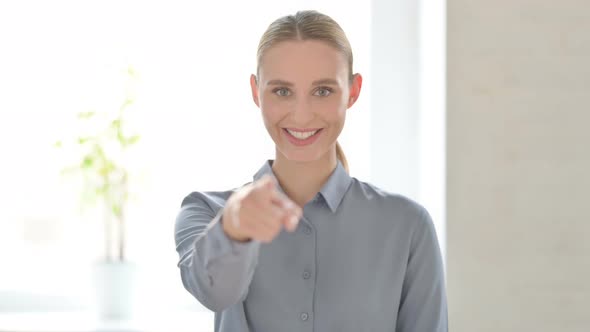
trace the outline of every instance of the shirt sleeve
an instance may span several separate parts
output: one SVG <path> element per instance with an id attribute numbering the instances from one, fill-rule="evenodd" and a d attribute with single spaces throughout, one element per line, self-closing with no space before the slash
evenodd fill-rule
<path id="1" fill-rule="evenodd" d="M 448 319 L 444 272 L 440 250 L 434 226 L 430 216 L 427 211 L 423 209 L 421 217 L 412 238 L 408 263 L 403 285 L 396 330 L 398 332 L 416 332 L 420 331 L 439 332 L 448 332 Z"/>
<path id="2" fill-rule="evenodd" d="M 193 193 L 183 200 L 175 225 L 175 235 L 176 249 L 179 255 L 179 261 L 177 265 L 180 269 L 181 277 L 184 287 L 201 303 L 212 311 L 219 312 L 245 299 L 257 263 L 260 244 L 258 241 L 238 242 L 230 239 L 222 228 L 223 208 L 215 214 L 202 196 Z"/>

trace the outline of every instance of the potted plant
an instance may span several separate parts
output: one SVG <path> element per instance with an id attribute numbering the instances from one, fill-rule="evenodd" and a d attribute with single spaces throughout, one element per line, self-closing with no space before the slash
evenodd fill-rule
<path id="1" fill-rule="evenodd" d="M 128 89 L 119 109 L 114 112 L 101 112 L 93 111 L 78 113 L 79 127 L 84 129 L 73 142 L 79 160 L 75 165 L 63 169 L 63 174 L 77 175 L 82 181 L 83 187 L 81 203 L 103 209 L 104 251 L 101 259 L 95 263 L 93 268 L 97 311 L 101 318 L 126 318 L 132 313 L 133 295 L 133 279 L 136 267 L 126 258 L 126 209 L 129 197 L 129 170 L 125 163 L 128 149 L 139 141 L 139 135 L 129 135 L 125 126 L 127 113 L 134 102 L 134 94 Z M 130 80 L 135 80 L 135 71 L 130 66 L 126 72 Z M 65 144 L 60 141 L 55 144 L 60 148 Z"/>

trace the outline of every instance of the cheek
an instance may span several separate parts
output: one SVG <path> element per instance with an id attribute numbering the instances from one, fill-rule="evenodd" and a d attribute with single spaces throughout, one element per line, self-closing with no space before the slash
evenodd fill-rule
<path id="1" fill-rule="evenodd" d="M 321 117 L 330 122 L 337 122 L 342 120 L 346 113 L 346 106 L 348 105 L 339 98 L 332 98 L 319 101 L 313 104 L 315 114 L 321 114 Z"/>
<path id="2" fill-rule="evenodd" d="M 260 109 L 265 122 L 267 126 L 271 126 L 276 124 L 285 116 L 286 112 L 284 111 L 285 107 L 283 107 L 278 103 L 271 101 L 267 100 L 265 101 L 261 101 L 260 105 Z"/>
<path id="3" fill-rule="evenodd" d="M 260 100 L 260 110 L 264 113 L 266 118 L 275 120 L 275 122 L 279 121 L 288 116 L 289 112 L 294 108 L 297 101 L 293 98 L 287 99 L 288 100 L 278 98 L 275 96 L 270 95 L 266 96 L 265 94 Z"/>

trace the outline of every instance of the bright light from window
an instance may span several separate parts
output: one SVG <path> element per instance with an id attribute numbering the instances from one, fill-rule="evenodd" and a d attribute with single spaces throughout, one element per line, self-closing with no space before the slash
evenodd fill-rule
<path id="1" fill-rule="evenodd" d="M 70 296 L 84 305 L 91 295 L 90 266 L 102 253 L 101 210 L 79 213 L 76 184 L 59 176 L 60 169 L 76 159 L 52 147 L 55 140 L 75 137 L 77 113 L 92 110 L 109 112 L 119 107 L 125 92 L 124 71 L 131 65 L 138 73 L 137 95 L 129 125 L 142 136 L 132 153 L 132 199 L 128 211 L 128 258 L 140 265 L 142 272 L 139 284 L 143 297 L 140 302 L 155 310 L 182 307 L 198 307 L 195 300 L 183 289 L 176 264 L 177 260 L 173 238 L 173 223 L 182 198 L 193 190 L 226 190 L 247 183 L 266 159 L 274 157 L 273 145 L 265 130 L 258 110 L 251 100 L 248 80 L 255 67 L 255 52 L 261 34 L 273 19 L 300 9 L 314 8 L 335 18 L 347 33 L 355 51 L 355 70 L 368 76 L 370 3 L 337 0 L 279 2 L 267 0 L 224 2 L 179 2 L 107 1 L 95 2 L 65 1 L 3 2 L 0 6 L 0 147 L 2 163 L 0 198 L 4 203 L 0 213 L 0 261 L 2 265 L 0 292 L 13 291 L 51 295 Z M 362 96 L 350 113 L 341 140 L 355 177 L 369 178 L 369 85 L 365 84 Z"/>
<path id="2" fill-rule="evenodd" d="M 77 183 L 59 176 L 61 169 L 77 159 L 66 150 L 58 150 L 52 145 L 57 139 L 74 138 L 77 128 L 76 113 L 88 111 L 114 112 L 125 97 L 125 71 L 130 65 L 137 71 L 136 100 L 130 111 L 130 127 L 141 135 L 141 141 L 131 149 L 130 161 L 132 198 L 128 210 L 128 258 L 140 266 L 139 292 L 144 309 L 160 311 L 202 307 L 182 287 L 178 270 L 173 233 L 174 223 L 182 198 L 192 191 L 231 189 L 248 182 L 266 159 L 274 158 L 274 147 L 250 95 L 249 75 L 255 71 L 255 53 L 260 36 L 272 20 L 300 9 L 314 8 L 335 18 L 346 31 L 354 50 L 355 70 L 365 77 L 361 98 L 347 115 L 347 123 L 340 140 L 355 177 L 370 182 L 370 90 L 371 2 L 332 0 L 313 0 L 284 2 L 257 0 L 226 2 L 186 2 L 104 1 L 91 3 L 78 1 L 23 1 L 0 4 L 0 148 L 2 164 L 0 175 L 1 222 L 0 227 L 0 293 L 19 292 L 63 297 L 65 302 L 49 308 L 88 306 L 92 291 L 90 266 L 102 253 L 102 210 L 79 211 Z M 422 96 L 419 144 L 421 160 L 420 200 L 433 215 L 440 237 L 444 238 L 444 152 L 444 99 L 443 58 L 428 56 L 442 51 L 443 40 L 423 42 L 443 25 L 434 7 L 423 7 L 421 92 Z M 4 303 L 0 295 L 0 310 L 14 309 L 14 302 Z M 32 305 L 23 300 L 21 310 L 31 309 Z"/>

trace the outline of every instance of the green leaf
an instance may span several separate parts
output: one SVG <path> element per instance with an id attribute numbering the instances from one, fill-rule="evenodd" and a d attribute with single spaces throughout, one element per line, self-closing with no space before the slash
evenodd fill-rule
<path id="1" fill-rule="evenodd" d="M 128 145 L 132 145 L 138 142 L 140 138 L 140 136 L 138 135 L 134 135 L 132 136 L 127 138 L 126 140 L 126 144 Z"/>
<path id="2" fill-rule="evenodd" d="M 86 169 L 92 168 L 94 164 L 94 158 L 90 155 L 86 155 L 88 156 L 85 156 L 82 162 L 81 167 L 81 168 Z"/>
<path id="3" fill-rule="evenodd" d="M 122 213 L 122 208 L 120 204 L 113 204 L 112 207 L 112 212 L 115 216 L 120 217 Z"/>
<path id="4" fill-rule="evenodd" d="M 78 114 L 78 118 L 81 119 L 88 119 L 94 116 L 95 114 L 95 112 L 94 111 L 91 111 L 87 112 L 79 112 Z"/>
<path id="5" fill-rule="evenodd" d="M 94 152 L 99 160 L 105 161 L 107 159 L 103 149 L 99 144 L 95 144 L 94 147 Z"/>
<path id="6" fill-rule="evenodd" d="M 78 140 L 78 144 L 82 145 L 95 139 L 94 137 L 79 137 Z"/>
<path id="7" fill-rule="evenodd" d="M 117 139 L 121 146 L 125 147 L 127 143 L 125 138 L 121 130 L 120 129 L 117 133 Z"/>
<path id="8" fill-rule="evenodd" d="M 101 196 L 106 193 L 106 188 L 103 186 L 99 186 L 101 187 L 96 187 L 94 191 L 97 196 Z"/>
<path id="9" fill-rule="evenodd" d="M 111 127 L 116 129 L 120 129 L 121 127 L 121 119 L 116 119 L 111 122 Z"/>
<path id="10" fill-rule="evenodd" d="M 126 108 L 134 103 L 134 99 L 127 97 L 126 99 L 121 105 L 118 112 L 123 113 Z"/>

